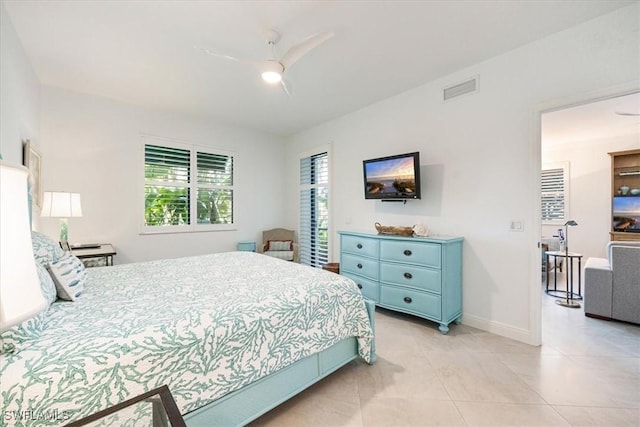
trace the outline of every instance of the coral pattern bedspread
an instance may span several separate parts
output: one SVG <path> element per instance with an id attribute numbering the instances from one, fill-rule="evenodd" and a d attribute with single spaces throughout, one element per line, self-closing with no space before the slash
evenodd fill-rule
<path id="1" fill-rule="evenodd" d="M 45 328 L 39 338 L 22 344 L 20 351 L 0 357 L 1 393 L 4 425 L 35 425 L 33 420 L 39 417 L 38 425 L 56 425 L 83 417 L 167 383 L 181 411 L 186 413 L 305 357 L 323 350 L 347 337 L 358 337 L 360 355 L 369 362 L 372 332 L 361 293 L 351 280 L 336 274 L 249 252 L 231 252 L 210 255 L 89 269 L 84 295 L 75 302 L 57 301 L 48 310 Z"/>

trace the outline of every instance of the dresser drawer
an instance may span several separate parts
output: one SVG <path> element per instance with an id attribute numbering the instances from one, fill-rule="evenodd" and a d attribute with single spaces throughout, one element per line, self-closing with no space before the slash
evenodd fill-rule
<path id="1" fill-rule="evenodd" d="M 420 242 L 383 240 L 380 246 L 380 257 L 382 261 L 392 261 L 422 265 L 437 268 L 441 268 L 441 248 L 440 244 Z"/>
<path id="2" fill-rule="evenodd" d="M 436 295 L 409 289 L 382 285 L 380 287 L 380 305 L 397 309 L 404 312 L 414 313 L 419 315 L 428 317 L 439 321 L 441 318 L 441 297 Z"/>
<path id="3" fill-rule="evenodd" d="M 404 264 L 398 264 L 382 262 L 380 265 L 380 281 L 385 283 L 396 284 L 433 292 L 439 294 L 441 293 L 441 271 L 436 269 L 430 269 Z"/>
<path id="4" fill-rule="evenodd" d="M 374 258 L 378 258 L 379 252 L 379 241 L 376 239 L 357 236 L 345 235 L 341 235 L 341 251 L 362 255 Z"/>
<path id="5" fill-rule="evenodd" d="M 349 254 L 343 253 L 341 259 L 341 271 L 346 272 L 354 273 L 377 281 L 379 276 L 378 271 L 378 261 L 376 260 Z"/>
<path id="6" fill-rule="evenodd" d="M 363 295 L 367 299 L 375 301 L 379 301 L 379 293 L 378 291 L 379 287 L 378 283 L 365 278 L 351 273 L 343 272 L 340 274 L 351 279 L 357 284 Z"/>

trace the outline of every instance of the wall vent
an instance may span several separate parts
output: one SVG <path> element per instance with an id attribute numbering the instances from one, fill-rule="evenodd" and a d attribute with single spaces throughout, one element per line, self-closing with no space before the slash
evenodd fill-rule
<path id="1" fill-rule="evenodd" d="M 460 83 L 447 87 L 443 89 L 443 100 L 447 101 L 453 98 L 468 94 L 478 92 L 478 78 L 477 76 L 470 79 Z"/>

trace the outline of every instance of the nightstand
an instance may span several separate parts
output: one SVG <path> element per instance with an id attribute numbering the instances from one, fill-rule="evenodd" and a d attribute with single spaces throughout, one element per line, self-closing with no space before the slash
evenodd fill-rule
<path id="1" fill-rule="evenodd" d="M 252 241 L 242 241 L 237 243 L 237 250 L 240 251 L 245 251 L 256 252 L 256 242 Z"/>
<path id="2" fill-rule="evenodd" d="M 97 247 L 85 248 L 71 248 L 71 253 L 83 261 L 87 267 L 92 266 L 96 266 L 93 263 L 86 262 L 90 259 L 95 259 L 104 260 L 104 265 L 109 266 L 113 266 L 113 256 L 116 255 L 116 251 L 111 244 L 101 244 Z"/>

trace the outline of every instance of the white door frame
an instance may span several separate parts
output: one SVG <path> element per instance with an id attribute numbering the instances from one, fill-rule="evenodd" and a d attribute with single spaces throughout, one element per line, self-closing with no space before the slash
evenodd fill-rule
<path id="1" fill-rule="evenodd" d="M 533 200 L 535 208 L 534 225 L 531 244 L 532 249 L 530 263 L 531 267 L 530 290 L 529 294 L 530 300 L 530 340 L 532 345 L 542 345 L 542 323 L 540 257 L 540 251 L 538 247 L 541 239 L 541 229 L 542 225 L 541 218 L 540 192 L 541 146 L 541 118 L 544 113 L 560 110 L 591 103 L 615 97 L 632 94 L 640 91 L 640 80 L 634 80 L 629 82 L 619 85 L 552 100 L 533 106 L 531 117 L 532 128 L 530 147 L 531 158 L 530 167 L 533 172 L 530 177 L 533 181 L 531 188 L 535 189 Z"/>

